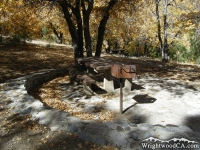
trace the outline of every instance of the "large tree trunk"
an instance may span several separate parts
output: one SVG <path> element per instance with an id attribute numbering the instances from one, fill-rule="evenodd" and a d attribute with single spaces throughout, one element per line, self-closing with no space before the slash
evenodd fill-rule
<path id="1" fill-rule="evenodd" d="M 169 59 L 168 48 L 167 33 L 168 35 L 167 30 L 167 14 L 168 0 L 163 0 L 164 7 L 163 14 L 164 12 L 163 21 L 163 28 L 164 34 L 163 36 L 164 40 L 162 39 L 161 32 L 160 16 L 159 11 L 159 4 L 160 0 L 155 0 L 156 6 L 156 12 L 157 22 L 158 32 L 157 30 L 158 34 L 158 37 L 160 48 L 161 53 L 162 57 L 162 61 L 167 62 Z"/>
<path id="2" fill-rule="evenodd" d="M 163 18 L 164 24 L 164 45 L 162 49 L 162 61 L 167 62 L 169 60 L 168 47 L 168 42 L 167 37 L 168 37 L 167 33 L 168 35 L 167 30 L 167 14 L 168 0 L 164 0 L 164 12 L 163 10 L 164 14 Z"/>
<path id="3" fill-rule="evenodd" d="M 159 4 L 160 0 L 155 0 L 156 6 L 156 12 L 157 26 L 157 34 L 159 42 L 159 45 L 161 53 L 162 53 L 163 45 L 163 43 L 161 35 L 161 28 L 160 19 L 159 8 Z"/>
<path id="4" fill-rule="evenodd" d="M 100 24 L 98 30 L 98 37 L 97 41 L 96 50 L 95 56 L 96 56 L 100 57 L 102 50 L 103 41 L 104 37 L 106 24 L 109 18 L 109 12 L 117 2 L 119 0 L 110 0 L 110 1 L 104 12 L 104 15 L 101 21 L 100 20 Z"/>
<path id="5" fill-rule="evenodd" d="M 68 6 L 69 4 L 64 0 L 60 2 L 59 3 L 62 8 L 64 15 L 64 17 L 67 23 L 69 30 L 72 40 L 72 43 L 74 51 L 74 58 L 76 63 L 76 58 L 82 57 L 83 55 L 83 39 L 81 34 L 82 33 L 82 29 L 81 27 L 81 31 L 80 33 L 80 29 L 77 31 L 76 27 L 72 20 L 72 16 L 69 12 L 69 6 Z M 81 22 L 77 21 L 78 25 L 78 27 L 82 26 L 82 20 Z M 76 19 L 81 19 L 80 16 L 76 17 Z M 77 12 L 73 10 L 74 9 L 72 8 L 71 7 L 72 11 Z M 80 34 L 80 37 L 77 37 L 79 36 Z M 82 39 L 82 42 L 79 41 L 81 41 Z M 75 15 L 77 15 L 76 13 Z"/>
<path id="6" fill-rule="evenodd" d="M 105 16 L 103 16 L 105 17 L 101 20 L 100 25 L 98 29 L 98 38 L 96 47 L 96 51 L 95 56 L 101 57 L 100 56 L 102 51 L 102 47 L 103 43 L 105 27 L 108 19 L 109 19 L 109 15 Z"/>
<path id="7" fill-rule="evenodd" d="M 86 11 L 86 9 L 84 0 L 82 0 L 82 3 L 81 1 L 83 15 L 84 31 L 85 45 L 87 53 L 87 57 L 91 57 L 92 55 L 91 39 L 90 31 L 89 26 L 89 20 L 91 12 L 93 8 L 94 1 L 92 0 L 88 2 L 88 7 Z"/>
<path id="8" fill-rule="evenodd" d="M 52 23 L 50 23 L 51 29 L 52 27 L 53 32 L 56 37 L 56 43 L 61 44 L 62 44 L 63 40 L 62 41 L 63 35 L 63 33 L 62 32 L 58 33 L 58 32 L 55 27 L 54 27 Z"/>
<path id="9" fill-rule="evenodd" d="M 76 19 L 78 26 L 78 30 L 77 28 L 78 32 L 77 30 L 78 43 L 79 53 L 80 58 L 81 57 L 85 56 L 83 54 L 83 29 L 82 20 L 80 12 L 80 0 L 76 0 L 76 9 L 75 7 L 76 11 Z"/>
<path id="10" fill-rule="evenodd" d="M 92 56 L 91 39 L 90 31 L 89 26 L 89 17 L 94 5 L 94 0 L 76 0 L 76 4 L 75 7 L 71 5 L 69 1 L 63 0 L 62 1 L 58 1 L 59 5 L 61 6 L 64 13 L 64 17 L 67 23 L 72 40 L 72 42 L 74 50 L 74 55 L 75 59 L 79 57 L 83 57 L 83 28 L 84 30 L 84 34 L 87 52 L 87 56 Z M 101 54 L 103 42 L 105 28 L 107 22 L 109 18 L 110 11 L 113 7 L 118 1 L 119 0 L 110 0 L 107 7 L 105 7 L 104 14 L 99 26 L 98 31 L 98 36 L 95 56 L 100 56 Z M 75 16 L 76 24 L 74 21 L 72 17 L 73 14 Z M 81 8 L 82 6 L 82 11 L 83 17 L 82 19 L 81 12 Z M 87 10 L 85 4 L 85 3 L 89 3 L 87 5 Z M 84 29 L 83 26 L 83 22 L 84 24 Z"/>

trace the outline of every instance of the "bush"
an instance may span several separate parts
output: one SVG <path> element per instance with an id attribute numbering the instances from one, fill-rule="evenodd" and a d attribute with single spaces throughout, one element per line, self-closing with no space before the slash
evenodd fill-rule
<path id="1" fill-rule="evenodd" d="M 135 56 L 136 50 L 135 42 L 134 41 L 130 41 L 132 42 L 129 42 L 127 46 L 125 48 L 128 53 L 129 56 Z"/>
<path id="2" fill-rule="evenodd" d="M 195 60 L 196 63 L 199 64 L 200 64 L 200 56 L 198 56 Z"/>
<path id="3" fill-rule="evenodd" d="M 160 49 L 159 48 L 154 46 L 150 43 L 147 45 L 147 49 L 148 57 L 156 58 L 160 58 L 161 56 Z"/>
<path id="4" fill-rule="evenodd" d="M 143 56 L 144 54 L 144 43 L 140 43 L 136 40 L 130 42 L 129 43 L 125 48 L 128 53 L 129 56 Z"/>
<path id="5" fill-rule="evenodd" d="M 5 39 L 5 44 L 8 45 L 16 45 L 21 44 L 21 41 L 19 36 L 18 35 L 14 35 Z"/>
<path id="6" fill-rule="evenodd" d="M 174 45 L 172 45 L 172 47 L 169 51 L 169 53 L 171 60 L 179 62 L 184 62 L 188 61 L 188 54 L 187 50 L 184 45 L 178 44 Z"/>
<path id="7" fill-rule="evenodd" d="M 190 57 L 191 61 L 198 62 L 199 62 L 200 52 L 200 36 L 195 34 L 194 32 L 192 35 L 191 33 L 190 40 L 190 50 L 189 54 L 190 52 Z"/>

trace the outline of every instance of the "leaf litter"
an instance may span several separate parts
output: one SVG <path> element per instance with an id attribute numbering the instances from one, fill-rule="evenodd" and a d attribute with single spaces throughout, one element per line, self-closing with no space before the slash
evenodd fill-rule
<path id="1" fill-rule="evenodd" d="M 20 116 L 17 114 L 13 114 L 10 109 L 6 108 L 7 102 L 8 104 L 10 100 L 0 95 L 1 100 L 0 103 L 1 108 L 0 109 L 0 122 L 1 120 L 0 128 L 1 142 L 0 140 L 1 150 L 8 149 L 55 149 L 55 147 L 62 149 L 75 149 L 110 150 L 115 150 L 118 149 L 110 146 L 100 146 L 90 143 L 81 140 L 72 134 L 64 131 L 61 132 L 57 131 L 52 131 L 46 126 L 39 123 L 38 124 L 38 120 L 31 120 L 31 116 L 28 115 Z M 48 49 L 44 47 L 37 46 L 31 45 L 26 45 L 24 46 L 18 46 L 12 47 L 6 46 L 2 46 L 0 56 L 3 59 L 0 59 L 0 82 L 3 82 L 7 80 L 12 79 L 48 69 L 52 69 L 63 68 L 73 65 L 74 61 L 72 56 L 74 52 L 68 48 L 56 48 Z M 157 60 L 151 59 L 133 59 L 108 56 L 104 56 L 110 59 L 123 62 L 129 64 L 135 64 L 137 68 L 137 77 L 153 76 L 171 79 L 174 80 L 181 80 L 190 84 L 196 88 L 200 89 L 198 84 L 200 80 L 200 67 L 197 65 L 186 64 L 168 63 L 163 63 Z M 59 99 L 59 87 L 52 96 L 54 98 L 59 109 L 64 110 L 71 107 L 65 103 L 59 102 L 55 98 Z M 114 95 L 104 95 L 104 99 L 108 99 Z M 9 139 L 12 139 L 16 142 L 13 142 Z M 101 110 L 96 109 L 97 112 Z M 45 91 L 48 92 L 49 88 Z M 60 107 L 62 103 L 63 107 Z M 51 87 L 52 89 L 55 85 Z"/>

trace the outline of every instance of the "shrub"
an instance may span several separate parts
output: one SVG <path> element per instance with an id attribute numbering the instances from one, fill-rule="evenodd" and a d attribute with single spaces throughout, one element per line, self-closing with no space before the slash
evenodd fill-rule
<path id="1" fill-rule="evenodd" d="M 178 44 L 174 44 L 176 45 L 172 45 L 172 47 L 169 51 L 169 53 L 171 60 L 179 62 L 184 62 L 188 61 L 188 54 L 187 50 L 184 45 Z"/>
<path id="2" fill-rule="evenodd" d="M 199 62 L 200 52 L 200 36 L 194 33 L 190 35 L 190 50 L 189 54 L 190 52 L 190 56 L 191 58 L 190 59 L 195 62 Z"/>
<path id="3" fill-rule="evenodd" d="M 154 46 L 150 43 L 148 44 L 147 45 L 148 57 L 156 58 L 160 58 L 161 56 L 160 49 L 159 48 Z"/>

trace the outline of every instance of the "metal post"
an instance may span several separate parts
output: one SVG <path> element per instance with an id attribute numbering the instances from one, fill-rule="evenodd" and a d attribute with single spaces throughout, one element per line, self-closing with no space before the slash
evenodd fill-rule
<path id="1" fill-rule="evenodd" d="M 123 98 L 122 85 L 122 78 L 120 78 L 120 112 L 122 115 L 123 111 Z"/>

